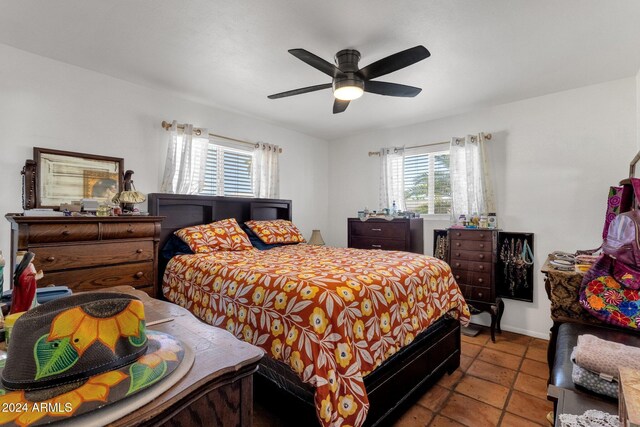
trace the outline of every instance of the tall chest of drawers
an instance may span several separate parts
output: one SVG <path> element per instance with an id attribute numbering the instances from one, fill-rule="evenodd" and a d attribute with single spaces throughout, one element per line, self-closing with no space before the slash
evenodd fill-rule
<path id="1" fill-rule="evenodd" d="M 362 249 L 378 249 L 404 251 L 424 254 L 424 248 L 423 223 L 423 218 L 396 218 L 390 221 L 383 219 L 373 218 L 363 221 L 358 218 L 348 218 L 348 247 Z"/>
<path id="2" fill-rule="evenodd" d="M 117 217 L 28 217 L 10 213 L 6 217 L 11 224 L 11 273 L 13 273 L 17 251 L 29 251 L 35 254 L 34 264 L 37 270 L 43 270 L 44 276 L 38 283 L 39 286 L 56 285 L 66 285 L 75 292 L 97 290 L 122 285 L 129 285 L 145 292 L 154 297 L 158 297 L 157 273 L 157 258 L 161 217 L 143 216 Z"/>
<path id="3" fill-rule="evenodd" d="M 496 273 L 498 230 L 474 229 L 460 229 L 450 228 L 449 233 L 449 262 L 455 279 L 464 295 L 465 299 L 473 308 L 477 312 L 488 311 L 491 315 L 491 337 L 495 342 L 495 330 L 500 331 L 500 320 L 505 307 L 501 298 L 497 297 L 496 288 Z"/>

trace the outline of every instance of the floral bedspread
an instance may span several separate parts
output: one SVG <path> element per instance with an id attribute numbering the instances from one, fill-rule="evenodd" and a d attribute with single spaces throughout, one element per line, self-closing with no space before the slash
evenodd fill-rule
<path id="1" fill-rule="evenodd" d="M 176 256 L 169 263 L 164 273 L 163 292 L 168 299 L 186 308 L 209 324 L 227 329 L 237 337 L 262 348 L 272 357 L 289 365 L 303 380 L 316 388 L 315 402 L 321 422 L 326 426 L 360 426 L 365 420 L 369 405 L 364 385 L 363 378 L 404 345 L 411 343 L 416 335 L 451 309 L 464 325 L 469 321 L 469 310 L 446 262 L 426 256 L 404 252 L 334 248 L 301 244 L 262 251 L 255 250 Z"/>

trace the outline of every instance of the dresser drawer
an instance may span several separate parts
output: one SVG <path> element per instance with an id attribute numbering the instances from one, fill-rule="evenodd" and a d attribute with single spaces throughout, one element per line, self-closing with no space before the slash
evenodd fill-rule
<path id="1" fill-rule="evenodd" d="M 97 223 L 77 223 L 75 224 L 31 224 L 29 227 L 29 243 L 49 243 L 66 242 L 88 240 L 96 240 L 99 236 L 99 228 Z"/>
<path id="2" fill-rule="evenodd" d="M 466 251 L 462 250 L 452 249 L 451 254 L 451 262 L 453 263 L 457 260 L 464 260 L 480 262 L 490 262 L 493 255 L 489 252 Z"/>
<path id="3" fill-rule="evenodd" d="M 452 242 L 456 240 L 473 240 L 492 241 L 493 231 L 475 230 L 458 230 L 452 229 L 450 232 Z"/>
<path id="4" fill-rule="evenodd" d="M 474 286 L 487 288 L 491 288 L 491 274 L 487 273 L 469 272 L 468 275 L 468 279 L 467 283 Z"/>
<path id="5" fill-rule="evenodd" d="M 477 251 L 492 252 L 492 245 L 490 241 L 480 240 L 452 240 L 451 244 L 453 249 L 469 250 L 473 251 Z"/>
<path id="6" fill-rule="evenodd" d="M 467 290 L 469 295 L 469 299 L 472 300 L 486 302 L 491 302 L 491 290 L 486 288 L 477 287 L 471 286 L 467 286 Z"/>
<path id="7" fill-rule="evenodd" d="M 130 241 L 124 242 L 94 242 L 87 244 L 33 247 L 29 249 L 36 254 L 34 262 L 35 267 L 45 272 L 58 270 L 98 266 L 139 261 L 153 260 L 154 256 L 154 246 L 152 240 L 134 242 Z"/>
<path id="8" fill-rule="evenodd" d="M 371 221 L 354 221 L 350 223 L 351 225 L 351 236 L 376 237 L 392 238 L 402 240 L 406 239 L 407 225 L 403 221 L 402 223 L 387 221 L 383 222 L 377 221 L 373 222 Z"/>
<path id="9" fill-rule="evenodd" d="M 153 223 L 128 223 L 102 223 L 102 239 L 115 239 L 134 238 L 149 237 L 154 236 L 155 226 Z"/>
<path id="10" fill-rule="evenodd" d="M 492 270 L 492 263 L 488 261 L 486 262 L 477 262 L 471 261 L 467 263 L 467 268 L 469 271 L 476 272 L 491 274 Z"/>
<path id="11" fill-rule="evenodd" d="M 461 270 L 453 269 L 452 272 L 454 278 L 458 284 L 459 286 L 466 285 L 467 283 L 468 276 L 468 272 L 465 270 Z"/>
<path id="12" fill-rule="evenodd" d="M 351 248 L 366 249 L 374 249 L 393 250 L 404 251 L 408 250 L 405 240 L 387 239 L 372 238 L 364 237 L 352 237 L 350 246 Z"/>
<path id="13" fill-rule="evenodd" d="M 39 286 L 56 285 L 66 285 L 75 292 L 106 289 L 111 287 L 123 285 L 129 285 L 137 288 L 152 287 L 154 282 L 153 265 L 153 261 L 139 263 L 127 264 L 115 266 L 90 268 L 45 274 L 43 278 L 38 283 Z"/>

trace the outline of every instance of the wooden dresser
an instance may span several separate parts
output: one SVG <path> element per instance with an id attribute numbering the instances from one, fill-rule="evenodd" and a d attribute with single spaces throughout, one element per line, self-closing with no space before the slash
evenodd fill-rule
<path id="1" fill-rule="evenodd" d="M 93 217 L 27 217 L 17 214 L 7 214 L 6 218 L 11 224 L 11 275 L 13 272 L 17 251 L 29 251 L 35 253 L 34 266 L 44 272 L 44 277 L 38 282 L 38 286 L 57 285 L 66 285 L 75 292 L 97 290 L 122 285 L 130 285 L 154 297 L 158 295 L 157 274 L 157 259 L 161 217 L 145 216 Z"/>
<path id="2" fill-rule="evenodd" d="M 460 229 L 450 228 L 449 233 L 449 263 L 455 278 L 464 295 L 465 299 L 477 312 L 488 311 L 491 315 L 491 332 L 492 340 L 495 341 L 495 328 L 500 332 L 500 322 L 504 308 L 504 304 L 501 298 L 497 297 L 496 288 L 496 273 L 498 230 L 474 229 Z"/>
<path id="3" fill-rule="evenodd" d="M 374 218 L 362 221 L 358 218 L 348 218 L 348 248 L 394 250 L 411 252 L 424 254 L 423 218 L 397 218 L 390 221 L 383 219 Z"/>

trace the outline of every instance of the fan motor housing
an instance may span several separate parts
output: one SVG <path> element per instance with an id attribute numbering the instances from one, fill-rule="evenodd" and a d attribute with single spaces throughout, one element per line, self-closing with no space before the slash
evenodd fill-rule
<path id="1" fill-rule="evenodd" d="M 346 49 L 338 52 L 335 56 L 335 62 L 337 66 L 342 72 L 347 73 L 355 73 L 359 70 L 358 65 L 361 55 L 359 51 L 352 49 Z"/>

